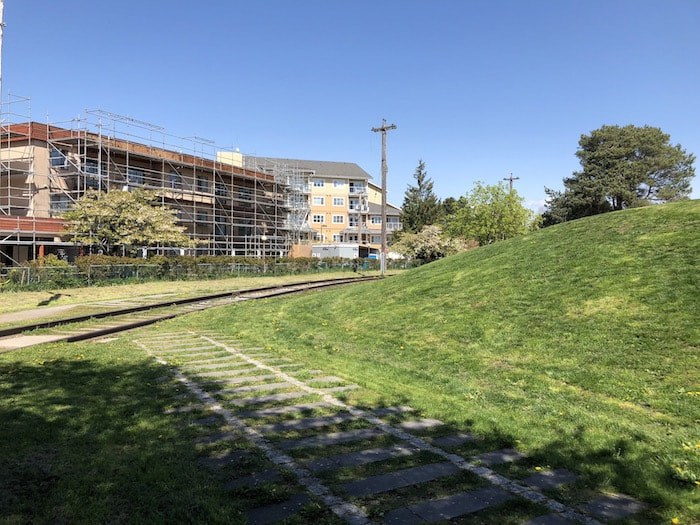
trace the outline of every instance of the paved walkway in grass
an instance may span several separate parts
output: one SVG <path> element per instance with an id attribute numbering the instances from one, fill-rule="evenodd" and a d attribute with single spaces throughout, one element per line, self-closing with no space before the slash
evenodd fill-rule
<path id="1" fill-rule="evenodd" d="M 164 365 L 174 358 L 180 364 L 172 370 L 176 379 L 184 384 L 197 399 L 168 411 L 175 417 L 190 417 L 189 424 L 201 429 L 201 434 L 192 445 L 202 449 L 201 466 L 218 471 L 234 466 L 232 478 L 224 483 L 224 489 L 247 497 L 255 491 L 290 494 L 280 501 L 247 509 L 249 524 L 262 525 L 277 523 L 306 510 L 311 504 L 321 505 L 346 522 L 355 525 L 378 523 L 407 525 L 439 522 L 485 512 L 496 522 L 514 506 L 532 510 L 522 525 L 599 524 L 628 517 L 646 509 L 644 503 L 623 494 L 601 494 L 578 506 L 566 505 L 552 496 L 558 489 L 577 483 L 579 475 L 564 469 L 534 471 L 516 480 L 496 473 L 498 465 L 527 461 L 526 455 L 515 449 L 484 449 L 483 441 L 467 432 L 449 428 L 436 419 L 420 419 L 410 407 L 383 407 L 362 410 L 339 399 L 336 394 L 360 387 L 335 376 L 324 376 L 321 370 L 311 377 L 309 370 L 297 379 L 294 365 L 256 350 L 242 351 L 235 342 L 211 332 L 199 333 L 178 333 L 142 338 L 137 343 Z M 250 467 L 252 453 L 234 448 L 244 441 L 265 460 L 265 466 Z M 381 511 L 376 507 L 375 497 L 381 501 Z M 191 355 L 192 347 L 202 350 Z"/>
<path id="2" fill-rule="evenodd" d="M 28 323 L 35 320 L 56 315 L 82 305 L 78 304 L 72 304 L 70 305 L 66 305 L 33 309 L 0 314 L 0 325 L 20 323 Z"/>

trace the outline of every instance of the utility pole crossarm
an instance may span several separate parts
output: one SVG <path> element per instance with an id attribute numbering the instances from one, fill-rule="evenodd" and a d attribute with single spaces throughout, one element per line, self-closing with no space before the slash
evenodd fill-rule
<path id="1" fill-rule="evenodd" d="M 381 127 L 370 129 L 374 132 L 381 132 L 382 136 L 382 162 L 381 166 L 382 184 L 381 223 L 381 243 L 380 266 L 380 274 L 384 276 L 386 269 L 387 247 L 387 232 L 386 227 L 387 205 L 387 177 L 386 148 L 386 132 L 397 128 L 396 124 L 387 125 L 384 118 Z"/>
<path id="2" fill-rule="evenodd" d="M 520 177 L 513 177 L 513 176 L 512 172 L 509 177 L 503 178 L 504 181 L 508 181 L 509 183 L 509 190 L 512 194 L 513 188 L 513 182 L 520 179 Z"/>

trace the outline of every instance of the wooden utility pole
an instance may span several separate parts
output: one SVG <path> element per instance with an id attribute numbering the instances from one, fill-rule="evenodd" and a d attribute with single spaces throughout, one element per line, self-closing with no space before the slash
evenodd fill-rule
<path id="1" fill-rule="evenodd" d="M 512 194 L 513 188 L 513 181 L 518 180 L 519 180 L 519 177 L 513 177 L 512 172 L 509 177 L 502 179 L 505 181 L 509 181 L 509 192 L 511 192 Z"/>
<path id="2" fill-rule="evenodd" d="M 382 154 L 381 165 L 382 187 L 381 220 L 381 242 L 380 265 L 380 275 L 384 277 L 386 270 L 387 248 L 387 232 L 386 228 L 387 204 L 387 175 L 386 150 L 386 135 L 387 131 L 396 129 L 397 125 L 392 124 L 388 126 L 383 118 L 381 127 L 377 128 L 372 128 L 371 131 L 382 133 Z"/>

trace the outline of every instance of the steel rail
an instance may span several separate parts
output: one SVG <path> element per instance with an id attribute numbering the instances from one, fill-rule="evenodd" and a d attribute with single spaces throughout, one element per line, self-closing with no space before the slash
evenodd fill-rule
<path id="1" fill-rule="evenodd" d="M 218 306 L 214 301 L 225 298 L 245 300 L 261 299 L 309 291 L 317 289 L 380 279 L 382 277 L 370 276 L 363 276 L 283 284 L 211 294 L 181 299 L 100 312 L 7 328 L 0 330 L 0 338 L 19 334 L 39 329 L 52 328 L 97 319 L 104 319 L 142 312 L 188 305 L 187 304 L 213 302 L 210 306 L 204 305 L 198 311 Z M 59 340 L 68 342 L 72 342 L 99 337 L 144 326 L 190 313 L 191 309 L 177 312 L 171 312 L 110 327 L 99 328 L 85 333 L 69 335 Z M 254 294 L 263 294 L 258 296 Z"/>

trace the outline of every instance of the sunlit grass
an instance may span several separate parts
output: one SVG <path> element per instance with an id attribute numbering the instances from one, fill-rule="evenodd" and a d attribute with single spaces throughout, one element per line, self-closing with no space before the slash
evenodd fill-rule
<path id="1" fill-rule="evenodd" d="M 386 280 L 280 300 L 238 305 L 177 322 L 234 335 L 247 345 L 262 345 L 305 364 L 358 382 L 369 390 L 348 393 L 348 399 L 358 403 L 410 404 L 424 413 L 475 433 L 494 443 L 513 444 L 539 463 L 568 468 L 582 475 L 583 486 L 594 491 L 619 491 L 645 500 L 650 506 L 642 522 L 680 516 L 685 520 L 700 519 L 700 442 L 699 301 L 700 202 L 694 201 L 608 214 L 566 224 L 439 261 Z"/>

